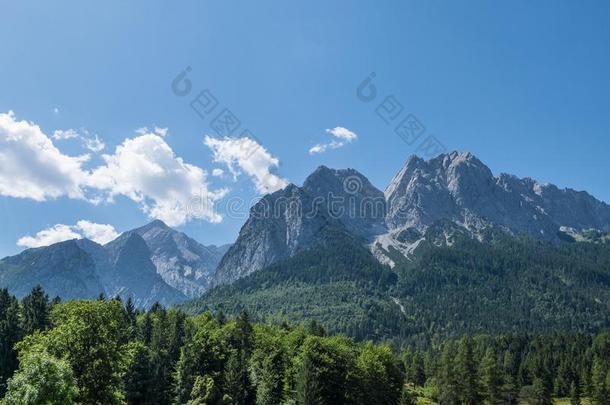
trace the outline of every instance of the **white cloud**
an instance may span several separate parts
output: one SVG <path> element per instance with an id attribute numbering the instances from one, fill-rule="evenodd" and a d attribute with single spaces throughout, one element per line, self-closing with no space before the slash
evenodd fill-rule
<path id="1" fill-rule="evenodd" d="M 309 149 L 309 154 L 323 153 L 328 149 L 337 149 L 343 147 L 345 144 L 350 143 L 358 138 L 357 134 L 344 127 L 337 127 L 330 129 L 326 129 L 326 132 L 339 140 L 333 140 L 329 142 L 324 143 L 320 143 L 315 145 Z"/>
<path id="2" fill-rule="evenodd" d="M 120 235 L 115 229 L 112 225 L 106 224 L 101 224 L 95 223 L 85 220 L 81 220 L 77 222 L 76 228 L 78 228 L 86 238 L 90 239 L 100 244 L 105 244 L 115 239 Z"/>
<path id="3" fill-rule="evenodd" d="M 88 130 L 82 127 L 80 131 L 72 129 L 62 130 L 61 129 L 55 130 L 52 136 L 54 140 L 59 140 L 80 139 L 84 147 L 89 150 L 93 152 L 98 153 L 102 151 L 105 147 L 105 143 L 96 135 L 91 136 Z"/>
<path id="4" fill-rule="evenodd" d="M 65 155 L 55 147 L 51 138 L 43 133 L 36 124 L 25 121 L 17 121 L 13 112 L 0 114 L 0 196 L 6 196 L 44 201 L 64 196 L 75 199 L 82 199 L 92 203 L 98 203 L 104 200 L 111 202 L 116 195 L 123 195 L 138 203 L 143 211 L 151 217 L 160 219 L 171 225 L 179 225 L 197 217 L 212 222 L 220 222 L 223 217 L 214 211 L 214 203 L 226 196 L 227 189 L 209 190 L 207 180 L 207 173 L 199 167 L 186 163 L 176 155 L 163 138 L 168 132 L 166 128 L 156 128 L 151 132 L 138 131 L 139 136 L 126 140 L 115 149 L 115 153 L 102 155 L 105 164 L 91 170 L 83 170 L 83 164 L 89 159 L 89 155 L 73 157 Z M 89 150 L 99 153 L 105 146 L 98 136 L 91 137 L 86 129 L 79 130 L 55 131 L 53 138 L 70 140 L 74 131 Z M 58 232 L 49 231 L 52 235 Z"/>
<path id="5" fill-rule="evenodd" d="M 55 130 L 52 137 L 56 140 L 63 140 L 77 138 L 80 136 L 78 132 L 76 130 L 72 129 L 69 129 L 65 130 Z"/>
<path id="6" fill-rule="evenodd" d="M 326 132 L 337 138 L 342 139 L 348 142 L 350 142 L 357 139 L 357 134 L 343 127 L 337 127 L 330 129 L 326 129 Z"/>
<path id="7" fill-rule="evenodd" d="M 93 152 L 98 153 L 105 149 L 105 143 L 101 140 L 99 138 L 97 134 L 92 138 L 86 138 L 84 137 L 82 138 L 84 146 L 89 150 Z"/>
<path id="8" fill-rule="evenodd" d="M 174 152 L 161 136 L 155 133 L 144 133 L 140 130 L 140 135 L 134 138 L 125 140 L 112 155 L 102 155 L 106 164 L 95 169 L 91 176 L 89 185 L 107 193 L 107 199 L 111 201 L 114 196 L 123 195 L 139 203 L 143 211 L 153 218 L 161 219 L 171 226 L 180 225 L 193 218 L 201 218 L 214 223 L 220 222 L 222 218 L 214 209 L 214 203 L 225 196 L 228 190 L 222 189 L 213 191 L 208 189 L 207 174 L 203 169 L 184 162 L 182 158 L 176 156 Z"/>
<path id="9" fill-rule="evenodd" d="M 156 127 L 156 125 L 153 132 L 162 137 L 164 137 L 166 136 L 168 132 L 168 128 L 164 128 Z"/>
<path id="10" fill-rule="evenodd" d="M 212 172 L 212 175 L 216 177 L 220 177 L 224 175 L 224 170 L 218 168 L 214 168 Z"/>
<path id="11" fill-rule="evenodd" d="M 288 184 L 286 180 L 272 173 L 271 169 L 279 166 L 279 160 L 271 155 L 265 148 L 252 139 L 247 137 L 239 138 L 214 138 L 207 135 L 204 140 L 204 144 L 210 148 L 213 152 L 214 161 L 225 163 L 235 178 L 239 175 L 236 165 L 247 175 L 251 177 L 258 192 L 263 193 L 268 193 L 273 192 L 285 187 Z"/>
<path id="12" fill-rule="evenodd" d="M 30 248 L 45 246 L 64 241 L 66 240 L 77 239 L 81 238 L 81 235 L 77 233 L 69 226 L 62 224 L 58 224 L 54 226 L 38 232 L 34 237 L 30 236 L 24 236 L 17 241 L 17 245 Z"/>
<path id="13" fill-rule="evenodd" d="M 166 136 L 168 132 L 168 128 L 165 128 L 154 126 L 152 130 L 147 127 L 141 127 L 135 130 L 136 134 L 143 135 L 150 133 L 151 133 L 164 137 Z"/>
<path id="14" fill-rule="evenodd" d="M 13 112 L 0 114 L 0 195 L 18 198 L 28 198 L 39 201 L 65 196 L 72 198 L 84 198 L 82 187 L 88 174 L 82 169 L 82 164 L 89 159 L 88 155 L 73 157 L 65 155 L 56 148 L 50 138 L 42 132 L 39 126 L 26 121 L 17 121 Z"/>
<path id="15" fill-rule="evenodd" d="M 29 248 L 33 248 L 37 247 L 46 246 L 68 240 L 79 239 L 85 237 L 100 244 L 105 244 L 113 240 L 120 235 L 112 225 L 95 223 L 85 220 L 80 220 L 73 226 L 62 224 L 57 224 L 49 228 L 37 232 L 35 236 L 24 236 L 17 241 L 17 245 Z"/>

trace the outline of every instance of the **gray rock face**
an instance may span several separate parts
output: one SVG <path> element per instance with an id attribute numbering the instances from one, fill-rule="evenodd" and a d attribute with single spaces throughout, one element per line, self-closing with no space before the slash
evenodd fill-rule
<path id="1" fill-rule="evenodd" d="M 336 170 L 330 169 L 325 166 L 321 166 L 304 181 L 303 188 L 306 192 L 324 205 L 328 215 L 338 220 L 352 233 L 360 237 L 369 238 L 373 235 L 385 232 L 386 201 L 383 192 L 374 187 L 365 176 L 353 169 Z"/>
<path id="2" fill-rule="evenodd" d="M 327 230 L 339 229 L 356 237 L 383 263 L 393 266 L 397 260 L 408 260 L 423 240 L 438 244 L 450 244 L 458 237 L 466 235 L 484 240 L 492 237 L 496 231 L 523 234 L 557 243 L 563 238 L 562 230 L 569 230 L 570 235 L 579 235 L 591 229 L 610 233 L 610 206 L 587 194 L 505 174 L 494 176 L 488 167 L 470 153 L 451 152 L 426 161 L 412 156 L 396 175 L 383 193 L 372 185 L 363 175 L 352 169 L 336 170 L 321 166 L 309 176 L 301 188 L 291 184 L 284 189 L 265 196 L 253 207 L 233 246 L 205 246 L 157 221 L 126 233 L 103 247 L 89 240 L 67 241 L 47 247 L 27 250 L 18 255 L 0 260 L 0 287 L 8 287 L 15 295 L 24 296 L 35 284 L 41 284 L 51 296 L 58 295 L 64 298 L 93 298 L 103 291 L 108 296 L 132 297 L 138 305 L 146 307 L 157 301 L 167 305 L 202 294 L 213 285 L 229 283 L 314 246 L 328 235 Z"/>
<path id="3" fill-rule="evenodd" d="M 392 230 L 413 227 L 422 231 L 440 219 L 448 219 L 475 233 L 492 225 L 497 226 L 515 234 L 524 234 L 554 242 L 559 242 L 558 232 L 563 225 L 579 230 L 596 229 L 607 231 L 610 227 L 610 206 L 585 193 L 567 189 L 560 190 L 556 186 L 539 183 L 530 179 L 521 179 L 505 174 L 494 177 L 488 167 L 470 153 L 451 152 L 427 161 L 414 157 L 410 158 L 385 191 L 388 204 L 387 226 Z"/>
<path id="4" fill-rule="evenodd" d="M 310 248 L 325 236 L 325 231 L 331 227 L 345 230 L 365 242 L 372 240 L 373 236 L 387 231 L 385 225 L 386 203 L 382 192 L 374 187 L 365 176 L 353 169 L 336 170 L 321 166 L 308 177 L 301 188 L 292 184 L 283 189 L 264 197 L 252 209 L 249 218 L 242 228 L 236 242 L 229 250 L 220 263 L 213 284 L 229 283 L 262 269 L 277 261 L 294 255 L 298 250 Z"/>
<path id="5" fill-rule="evenodd" d="M 236 242 L 230 248 L 220 262 L 215 277 L 214 284 L 221 284 L 230 283 L 261 269 L 279 260 L 292 256 L 300 249 L 305 249 L 312 246 L 325 227 L 331 226 L 338 222 L 328 215 L 325 204 L 317 200 L 304 190 L 290 183 L 286 188 L 265 196 L 252 208 L 248 220 L 241 229 Z"/>
<path id="6" fill-rule="evenodd" d="M 166 306 L 185 300 L 185 296 L 177 290 L 165 283 L 150 259 L 151 253 L 143 238 L 133 231 L 123 234 L 103 247 L 107 254 L 107 260 L 110 266 L 100 274 L 108 296 L 113 297 L 118 295 L 125 299 L 129 297 L 133 298 L 135 306 L 147 308 L 156 302 Z"/>
<path id="7" fill-rule="evenodd" d="M 434 244 L 452 244 L 456 237 L 467 235 L 482 240 L 493 238 L 497 231 L 525 235 L 559 243 L 561 227 L 571 229 L 575 232 L 592 229 L 608 232 L 610 228 L 610 206 L 585 193 L 538 183 L 530 179 L 521 179 L 503 174 L 495 177 L 487 166 L 470 153 L 451 152 L 426 161 L 415 156 L 411 157 L 396 175 L 383 193 L 374 187 L 363 175 L 352 169 L 336 170 L 321 166 L 308 177 L 301 188 L 291 185 L 285 189 L 264 197 L 253 209 L 235 244 L 221 260 L 214 284 L 229 283 L 263 268 L 278 260 L 292 256 L 297 250 L 310 248 L 319 237 L 326 226 L 338 226 L 362 240 L 382 263 L 394 266 L 396 260 L 408 259 L 426 237 Z M 277 201 L 299 201 L 295 206 L 304 207 L 302 216 L 282 206 L 271 215 L 260 215 L 271 207 L 278 207 Z"/>
<path id="8" fill-rule="evenodd" d="M 151 254 L 150 258 L 155 267 L 157 272 L 167 284 L 181 292 L 189 298 L 198 297 L 206 291 L 220 261 L 230 246 L 228 245 L 218 247 L 214 245 L 205 246 L 192 239 L 185 234 L 169 227 L 161 221 L 157 220 L 149 224 L 131 231 L 141 236 L 145 242 Z"/>

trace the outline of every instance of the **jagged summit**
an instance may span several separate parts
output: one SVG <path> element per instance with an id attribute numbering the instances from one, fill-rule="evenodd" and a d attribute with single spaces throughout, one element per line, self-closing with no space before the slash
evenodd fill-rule
<path id="1" fill-rule="evenodd" d="M 147 229 L 156 228 L 165 229 L 163 230 L 171 229 L 166 223 L 159 219 L 156 219 L 151 222 L 137 229 Z"/>
<path id="2" fill-rule="evenodd" d="M 414 155 L 410 156 L 383 193 L 374 187 L 365 176 L 353 169 L 334 169 L 321 165 L 307 177 L 302 187 L 291 185 L 285 189 L 264 197 L 261 203 L 273 216 L 252 215 L 242 229 L 236 243 L 223 259 L 216 276 L 216 283 L 230 282 L 294 254 L 299 250 L 313 246 L 324 226 L 340 226 L 369 246 L 377 258 L 384 263 L 393 265 L 390 250 L 409 257 L 425 237 L 426 230 L 433 226 L 436 242 L 444 238 L 449 244 L 456 232 L 478 238 L 484 238 L 498 230 L 516 235 L 521 234 L 554 242 L 560 242 L 562 226 L 580 230 L 593 229 L 610 230 L 610 207 L 587 194 L 540 183 L 531 179 L 502 174 L 496 177 L 488 167 L 471 152 L 454 151 L 426 160 Z M 303 211 L 303 216 L 278 206 L 277 202 L 291 197 Z M 315 216 L 307 216 L 313 201 L 316 205 Z M 260 207 L 254 207 L 253 212 L 260 211 Z"/>
<path id="3" fill-rule="evenodd" d="M 587 193 L 566 189 L 560 189 L 550 184 L 542 184 L 529 178 L 522 179 L 506 174 L 494 176 L 489 168 L 470 152 L 451 152 L 426 161 L 416 157 L 410 158 L 388 186 L 385 193 L 389 205 L 387 221 L 389 228 L 414 227 L 422 229 L 441 219 L 450 219 L 469 228 L 480 227 L 482 223 L 492 223 L 518 234 L 525 234 L 553 241 L 558 239 L 557 233 L 561 226 L 570 226 L 579 229 L 593 229 L 607 230 L 610 225 L 610 210 L 607 204 L 597 200 Z"/>
<path id="4" fill-rule="evenodd" d="M 282 190 L 266 195 L 252 208 L 250 217 L 241 229 L 236 242 L 229 250 L 220 263 L 215 278 L 215 284 L 229 283 L 282 259 L 290 257 L 299 251 L 314 246 L 330 228 L 341 228 L 363 240 L 372 239 L 372 236 L 386 231 L 384 223 L 385 213 L 385 199 L 382 192 L 374 187 L 365 176 L 354 169 L 332 169 L 321 165 L 306 179 L 302 187 L 291 184 Z"/>
<path id="5" fill-rule="evenodd" d="M 416 156 L 410 156 L 383 192 L 374 187 L 363 174 L 354 169 L 334 169 L 321 165 L 307 177 L 302 186 L 292 184 L 265 196 L 253 207 L 233 246 L 204 246 L 158 219 L 125 233 L 104 246 L 86 239 L 67 241 L 47 247 L 25 250 L 22 254 L 0 260 L 0 287 L 9 286 L 20 294 L 42 281 L 46 290 L 61 293 L 64 285 L 76 290 L 70 297 L 95 297 L 103 290 L 108 295 L 134 296 L 142 306 L 150 305 L 154 300 L 169 303 L 201 295 L 213 285 L 229 283 L 284 259 L 290 258 L 302 250 L 312 249 L 337 231 L 368 247 L 378 260 L 391 266 L 398 260 L 410 257 L 422 242 L 451 244 L 455 237 L 465 235 L 482 240 L 501 232 L 532 237 L 557 243 L 590 231 L 610 232 L 610 206 L 585 193 L 503 173 L 495 176 L 489 168 L 472 153 L 454 151 L 426 160 Z"/>

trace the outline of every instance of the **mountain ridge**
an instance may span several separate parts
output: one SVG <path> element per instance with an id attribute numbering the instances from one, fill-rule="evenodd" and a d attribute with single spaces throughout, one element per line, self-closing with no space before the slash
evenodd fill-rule
<path id="1" fill-rule="evenodd" d="M 33 249 L 0 260 L 0 286 L 7 286 L 22 294 L 36 282 L 51 284 L 57 279 L 57 286 L 44 286 L 52 295 L 56 292 L 68 297 L 92 298 L 102 292 L 110 296 L 132 297 L 143 306 L 149 306 L 156 300 L 168 305 L 205 294 L 210 288 L 231 283 L 317 246 L 336 231 L 347 234 L 370 252 L 381 265 L 393 267 L 413 260 L 421 245 L 451 246 L 459 236 L 489 242 L 500 234 L 523 235 L 555 244 L 577 241 L 605 241 L 610 230 L 610 206 L 587 193 L 502 173 L 496 175 L 480 160 L 470 152 L 451 152 L 426 160 L 414 155 L 408 158 L 383 191 L 378 189 L 361 173 L 354 169 L 334 169 L 321 165 L 307 177 L 301 187 L 293 184 L 265 196 L 253 207 L 234 244 L 205 246 L 158 220 L 126 232 L 104 246 L 85 239 L 62 242 L 51 246 Z"/>
<path id="2" fill-rule="evenodd" d="M 311 212 L 340 226 L 364 241 L 372 253 L 382 263 L 394 267 L 399 260 L 409 260 L 423 239 L 426 229 L 446 219 L 462 228 L 473 238 L 483 240 L 499 230 L 515 235 L 524 235 L 556 243 L 565 240 L 564 229 L 574 230 L 577 234 L 591 229 L 610 232 L 610 206 L 587 193 L 540 183 L 531 179 L 502 174 L 495 176 L 489 168 L 472 153 L 455 151 L 425 160 L 413 154 L 392 179 L 383 192 L 374 187 L 365 176 L 354 169 L 336 169 L 320 166 L 308 176 L 301 187 L 293 184 L 261 200 L 270 214 L 263 218 L 256 214 L 257 206 L 253 208 L 234 245 L 221 260 L 213 285 L 229 283 L 282 259 L 293 256 L 297 251 L 310 247 L 315 241 L 315 224 L 306 216 Z M 285 247 L 289 236 L 276 233 L 275 239 L 267 237 L 281 224 L 282 229 L 295 229 L 314 238 L 296 239 L 296 245 Z M 283 203 L 288 200 L 300 207 L 304 220 L 294 215 L 286 216 L 283 208 L 277 209 L 277 202 Z M 420 234 L 420 238 L 408 241 L 400 238 L 406 234 Z"/>
<path id="3" fill-rule="evenodd" d="M 166 306 L 199 296 L 206 290 L 217 263 L 228 246 L 203 246 L 183 233 L 172 229 L 158 219 L 141 227 L 125 232 L 103 246 L 86 238 L 69 240 L 43 247 L 27 249 L 17 255 L 7 257 L 0 260 L 0 286 L 8 288 L 19 297 L 25 296 L 33 286 L 40 285 L 52 296 L 59 296 L 63 299 L 93 299 L 102 294 L 111 297 L 131 298 L 136 306 L 147 308 L 158 302 Z"/>

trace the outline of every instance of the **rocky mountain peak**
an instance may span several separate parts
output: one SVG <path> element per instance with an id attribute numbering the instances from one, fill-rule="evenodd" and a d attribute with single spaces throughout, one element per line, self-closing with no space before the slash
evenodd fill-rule
<path id="1" fill-rule="evenodd" d="M 156 268 L 157 272 L 168 285 L 178 290 L 189 297 L 196 297 L 206 291 L 220 261 L 229 246 L 204 246 L 182 232 L 177 231 L 170 227 L 160 220 L 156 220 L 146 225 L 126 233 L 140 236 L 150 251 L 150 259 Z"/>
<path id="2" fill-rule="evenodd" d="M 155 229 L 170 230 L 171 228 L 161 220 L 157 219 L 156 219 L 151 222 L 146 225 L 145 225 L 138 229 L 144 229 L 146 230 L 151 229 Z"/>
<path id="3" fill-rule="evenodd" d="M 552 241 L 558 241 L 558 232 L 561 226 L 570 226 L 579 229 L 591 228 L 605 230 L 610 224 L 610 209 L 608 205 L 595 199 L 588 194 L 568 189 L 561 190 L 554 185 L 542 184 L 529 178 L 521 179 L 505 173 L 495 177 L 487 166 L 471 153 L 454 151 L 426 161 L 416 158 L 410 158 L 386 189 L 385 195 L 388 200 L 388 214 L 386 221 L 390 229 L 413 227 L 422 230 L 441 219 L 448 219 L 464 226 L 475 233 L 488 224 L 493 224 L 516 234 L 524 234 Z"/>

